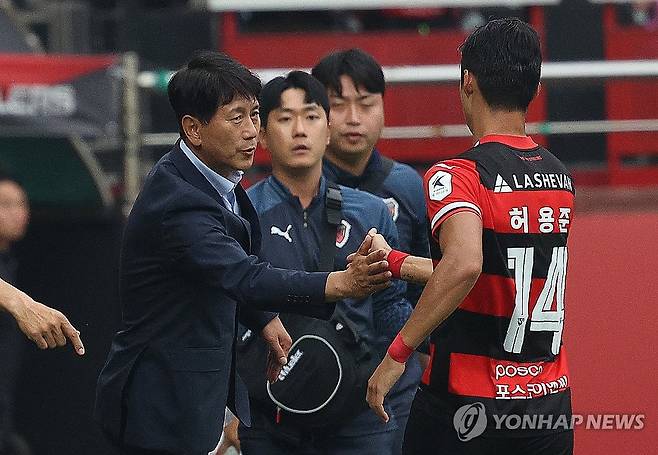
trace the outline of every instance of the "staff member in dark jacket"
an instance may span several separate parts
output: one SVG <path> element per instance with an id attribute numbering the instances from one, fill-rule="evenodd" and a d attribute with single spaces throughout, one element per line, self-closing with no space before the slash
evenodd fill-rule
<path id="1" fill-rule="evenodd" d="M 248 397 L 244 385 L 234 369 L 235 355 L 234 344 L 237 320 L 258 332 L 265 329 L 281 361 L 290 338 L 274 315 L 253 310 L 257 307 L 329 317 L 334 306 L 322 303 L 350 296 L 361 297 L 389 286 L 383 252 L 359 256 L 359 263 L 345 271 L 330 273 L 309 273 L 277 269 L 259 261 L 260 229 L 254 208 L 239 183 L 243 171 L 252 165 L 260 123 L 257 98 L 262 84 L 248 69 L 221 53 L 205 52 L 192 59 L 169 83 L 169 99 L 177 116 L 182 139 L 153 167 L 127 221 L 121 260 L 122 329 L 115 335 L 108 360 L 98 380 L 96 414 L 106 432 L 125 453 L 207 454 L 217 443 L 217 428 L 221 428 L 226 404 L 246 425 L 250 423 Z M 367 251 L 371 238 L 366 238 L 359 252 Z"/>
<path id="2" fill-rule="evenodd" d="M 268 239 L 261 250 L 261 257 L 278 266 L 322 271 L 323 245 L 326 240 L 327 206 L 331 203 L 327 196 L 327 182 L 322 175 L 322 160 L 329 136 L 329 103 L 325 87 L 309 73 L 294 71 L 285 76 L 273 79 L 264 86 L 260 96 L 262 129 L 260 135 L 260 144 L 271 153 L 272 175 L 249 189 L 249 195 L 261 220 L 261 234 Z M 314 451 L 336 455 L 392 455 L 397 427 L 393 417 L 390 425 L 382 425 L 370 408 L 355 412 L 349 418 L 325 419 L 324 426 L 312 429 L 289 419 L 287 415 L 270 413 L 268 408 L 252 399 L 252 413 L 254 424 L 251 429 L 240 425 L 239 432 L 242 452 L 246 455 L 297 455 Z M 335 242 L 333 267 L 344 269 L 347 255 L 356 248 L 373 225 L 390 242 L 398 244 L 397 230 L 386 206 L 381 199 L 365 192 L 341 186 L 341 228 L 332 232 Z M 404 299 L 406 285 L 397 279 L 388 289 L 362 300 L 347 299 L 337 303 L 337 310 L 358 332 L 372 353 L 385 351 L 392 340 L 382 330 L 377 317 L 384 313 L 380 308 L 394 306 Z M 346 407 L 358 410 L 358 403 L 349 402 Z"/>

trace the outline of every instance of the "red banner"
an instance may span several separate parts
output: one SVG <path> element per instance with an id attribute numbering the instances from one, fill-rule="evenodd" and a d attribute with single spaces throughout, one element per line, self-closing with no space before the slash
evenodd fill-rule
<path id="1" fill-rule="evenodd" d="M 118 56 L 87 56 L 0 54 L 0 126 L 5 134 L 68 136 L 73 134 L 82 137 L 115 136 L 120 134 L 120 122 L 122 86 Z"/>

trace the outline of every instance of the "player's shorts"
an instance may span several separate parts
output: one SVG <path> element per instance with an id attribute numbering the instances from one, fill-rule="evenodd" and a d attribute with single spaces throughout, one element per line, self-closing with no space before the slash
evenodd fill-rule
<path id="1" fill-rule="evenodd" d="M 431 408 L 424 391 L 419 390 L 415 397 L 405 431 L 403 450 L 403 455 L 523 455 L 531 454 L 536 455 L 573 455 L 574 438 L 573 430 L 547 433 L 536 436 L 524 437 L 489 437 L 484 434 L 464 442 L 460 440 L 452 422 L 438 418 Z"/>

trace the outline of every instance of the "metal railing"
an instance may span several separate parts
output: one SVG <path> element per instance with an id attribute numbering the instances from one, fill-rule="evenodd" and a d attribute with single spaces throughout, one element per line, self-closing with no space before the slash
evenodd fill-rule
<path id="1" fill-rule="evenodd" d="M 589 61 L 567 62 L 545 62 L 542 66 L 542 82 L 548 82 L 566 80 L 601 79 L 618 78 L 651 78 L 658 77 L 658 60 L 623 60 L 621 61 Z M 449 65 L 388 66 L 382 67 L 386 81 L 391 84 L 448 83 L 459 82 L 460 78 L 459 64 Z M 174 71 L 151 71 L 139 72 L 138 83 L 142 88 L 164 88 Z M 309 72 L 311 68 L 270 68 L 253 70 L 265 83 L 274 78 L 285 74 L 294 69 L 299 69 Z"/>
<path id="2" fill-rule="evenodd" d="M 619 61 L 545 62 L 542 67 L 542 83 L 560 83 L 568 81 L 587 81 L 596 80 L 658 78 L 658 60 L 631 60 Z M 178 132 L 164 133 L 142 133 L 139 129 L 139 114 L 135 109 L 136 98 L 127 94 L 124 124 L 127 156 L 125 169 L 126 199 L 128 205 L 136 198 L 142 173 L 139 167 L 139 159 L 134 159 L 136 151 L 142 146 L 164 146 L 173 144 L 179 137 Z M 590 120 L 530 123 L 526 127 L 529 134 L 560 135 L 597 133 L 648 132 L 658 131 L 658 119 L 627 119 L 623 120 Z M 426 65 L 422 66 L 396 66 L 383 68 L 387 84 L 456 84 L 460 81 L 459 65 Z M 391 126 L 384 128 L 382 139 L 428 139 L 452 137 L 469 137 L 470 133 L 464 124 L 454 125 L 433 125 Z M 133 72 L 133 79 L 126 77 L 127 81 L 135 81 L 125 87 L 128 92 L 143 89 L 164 89 L 173 71 L 137 72 L 134 65 L 130 64 L 123 67 Z M 297 68 L 270 68 L 253 70 L 264 82 Z M 134 106 L 128 110 L 128 105 Z"/>
<path id="3" fill-rule="evenodd" d="M 542 65 L 542 82 L 549 83 L 570 80 L 578 80 L 636 78 L 658 78 L 658 60 L 629 60 L 620 61 L 547 62 Z M 658 131 L 658 119 L 643 119 L 639 120 L 603 120 L 529 123 L 527 126 L 528 133 L 546 135 Z M 383 67 L 387 84 L 419 84 L 458 83 L 460 79 L 459 65 L 423 65 L 419 66 L 395 66 Z M 446 137 L 469 137 L 470 133 L 465 125 L 438 125 L 394 126 L 385 128 L 382 137 L 386 139 L 426 139 Z M 141 88 L 163 88 L 173 73 L 169 70 L 159 72 L 140 72 L 137 80 Z M 148 133 L 142 135 L 142 144 L 146 146 L 161 146 L 173 143 L 178 137 L 178 133 Z M 254 69 L 264 83 L 295 68 Z M 300 69 L 310 71 L 309 67 Z"/>
<path id="4" fill-rule="evenodd" d="M 516 7 L 550 5 L 559 4 L 561 0 L 406 0 L 314 0 L 301 3 L 297 0 L 207 0 L 203 2 L 196 2 L 203 4 L 208 10 L 216 12 L 241 11 L 275 11 L 298 10 L 362 10 L 392 8 L 425 8 L 448 7 L 462 8 L 481 7 Z"/>

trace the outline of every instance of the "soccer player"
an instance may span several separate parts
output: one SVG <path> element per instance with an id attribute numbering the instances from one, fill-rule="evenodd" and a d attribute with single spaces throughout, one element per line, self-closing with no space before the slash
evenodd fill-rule
<path id="1" fill-rule="evenodd" d="M 347 255 L 358 247 L 373 225 L 387 241 L 398 242 L 396 228 L 383 201 L 373 195 L 346 187 L 336 186 L 342 197 L 340 228 L 329 226 L 327 209 L 332 203 L 327 194 L 328 184 L 322 173 L 322 160 L 329 138 L 329 101 L 323 84 L 306 72 L 294 71 L 283 77 L 277 77 L 264 86 L 260 95 L 261 130 L 259 137 L 260 144 L 271 153 L 272 175 L 249 189 L 248 194 L 259 216 L 263 240 L 259 257 L 277 267 L 291 267 L 309 271 L 321 270 L 323 247 L 328 235 L 333 256 L 332 266 L 340 268 L 345 265 Z M 239 425 L 240 447 L 245 455 L 284 455 L 319 453 L 366 455 L 393 455 L 397 424 L 383 425 L 364 403 L 347 402 L 347 407 L 361 410 L 341 412 L 341 417 L 326 421 L 323 426 L 308 427 L 300 417 L 282 411 L 276 412 L 271 402 L 263 403 L 256 400 L 250 390 L 252 426 Z M 357 332 L 370 351 L 379 353 L 371 369 L 363 375 L 362 384 L 364 388 L 369 375 L 393 338 L 377 330 L 383 326 L 375 320 L 382 312 L 379 308 L 394 305 L 405 298 L 406 284 L 397 279 L 392 286 L 365 299 L 346 299 L 338 302 L 336 312 L 342 315 Z M 266 383 L 264 375 L 259 382 Z M 243 377 L 251 373 L 241 372 Z"/>
<path id="2" fill-rule="evenodd" d="M 331 103 L 330 118 L 330 142 L 325 155 L 323 170 L 325 177 L 339 184 L 369 192 L 383 199 L 386 203 L 398 229 L 401 249 L 417 256 L 429 257 L 426 210 L 420 175 L 411 167 L 383 156 L 376 148 L 384 126 L 384 104 L 385 80 L 381 66 L 371 55 L 359 49 L 350 49 L 332 53 L 322 58 L 312 70 L 312 74 L 321 81 L 326 88 Z M 419 353 L 408 361 L 404 376 L 391 393 L 390 402 L 394 409 L 399 427 L 395 453 L 400 453 L 404 431 L 413 398 L 419 384 L 422 372 L 420 359 L 426 362 L 427 356 Z M 384 307 L 380 319 L 386 322 L 384 329 L 394 337 L 408 318 L 422 291 L 422 286 L 409 284 L 406 298 L 412 305 Z"/>
<path id="3" fill-rule="evenodd" d="M 393 274 L 414 281 L 427 283 L 419 302 L 369 382 L 367 401 L 383 420 L 388 418 L 382 406 L 384 397 L 402 374 L 407 357 L 424 338 L 431 334 L 431 372 L 415 397 L 405 435 L 404 454 L 517 454 L 572 454 L 574 434 L 567 423 L 571 421 L 570 386 L 562 340 L 567 262 L 567 239 L 573 214 L 574 186 L 566 167 L 524 133 L 527 106 L 537 93 L 540 78 L 541 58 L 539 36 L 530 26 L 517 19 L 493 20 L 471 34 L 461 46 L 461 100 L 467 124 L 476 144 L 457 158 L 437 163 L 425 174 L 424 185 L 430 223 L 432 262 L 392 250 L 387 256 Z M 503 415 L 518 417 L 525 425 L 499 425 Z"/>

